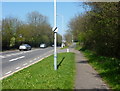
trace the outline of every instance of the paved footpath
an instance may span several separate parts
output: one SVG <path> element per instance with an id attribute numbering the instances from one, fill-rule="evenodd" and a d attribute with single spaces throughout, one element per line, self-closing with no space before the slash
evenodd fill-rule
<path id="1" fill-rule="evenodd" d="M 95 70 L 88 64 L 87 60 L 80 51 L 75 50 L 71 49 L 72 51 L 76 53 L 76 70 L 77 68 L 76 76 L 75 85 L 75 89 L 87 89 L 85 90 L 89 89 L 87 90 L 92 90 L 95 91 L 93 90 L 98 91 L 110 91 L 107 89 L 109 89 L 107 85 L 103 82 L 101 78 Z"/>

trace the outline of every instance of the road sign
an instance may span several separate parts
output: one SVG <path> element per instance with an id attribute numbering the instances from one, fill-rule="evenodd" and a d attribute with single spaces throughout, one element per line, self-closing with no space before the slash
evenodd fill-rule
<path id="1" fill-rule="evenodd" d="M 56 33 L 57 31 L 58 33 L 58 28 L 57 27 L 53 27 L 52 30 L 52 31 Z"/>

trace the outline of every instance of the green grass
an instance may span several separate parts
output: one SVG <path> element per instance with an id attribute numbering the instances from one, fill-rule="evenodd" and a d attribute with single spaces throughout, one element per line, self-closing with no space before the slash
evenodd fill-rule
<path id="1" fill-rule="evenodd" d="M 119 90 L 120 91 L 120 59 L 112 58 L 105 57 L 103 56 L 99 56 L 94 53 L 90 51 L 86 50 L 87 51 L 83 51 L 83 52 L 88 59 L 89 59 L 89 63 L 97 70 L 103 79 L 112 89 Z"/>
<path id="2" fill-rule="evenodd" d="M 82 48 L 79 44 L 79 42 L 77 42 L 76 45 L 75 49 L 78 50 L 80 50 Z"/>
<path id="3" fill-rule="evenodd" d="M 65 49 L 69 47 L 67 46 L 66 46 L 60 49 Z"/>
<path id="4" fill-rule="evenodd" d="M 73 89 L 74 85 L 75 68 L 75 54 L 73 53 L 62 53 L 58 54 L 58 65 L 61 61 L 62 62 L 57 71 L 54 70 L 53 61 L 54 63 L 53 59 L 53 56 L 47 57 L 49 58 L 46 58 L 39 62 L 27 68 L 16 73 L 9 77 L 2 80 L 2 85 L 3 89 Z"/>

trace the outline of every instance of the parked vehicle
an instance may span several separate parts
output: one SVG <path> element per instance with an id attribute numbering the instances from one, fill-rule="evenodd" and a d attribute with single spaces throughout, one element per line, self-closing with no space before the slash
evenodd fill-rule
<path id="1" fill-rule="evenodd" d="M 47 47 L 46 44 L 40 44 L 40 48 L 46 48 Z"/>
<path id="2" fill-rule="evenodd" d="M 53 45 L 50 46 L 54 47 L 54 43 Z"/>
<path id="3" fill-rule="evenodd" d="M 27 44 L 23 44 L 19 46 L 19 47 L 20 52 L 22 50 L 31 50 L 31 46 Z"/>

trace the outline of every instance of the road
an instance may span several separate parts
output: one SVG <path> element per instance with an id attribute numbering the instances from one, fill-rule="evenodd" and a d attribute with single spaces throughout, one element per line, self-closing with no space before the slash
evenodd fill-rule
<path id="1" fill-rule="evenodd" d="M 42 60 L 44 58 L 48 56 L 53 54 L 54 50 L 53 52 L 53 47 L 49 47 L 44 49 L 37 48 L 39 49 L 35 49 L 28 51 L 12 51 L 0 53 L 0 58 L 2 58 L 2 60 L 1 59 L 0 62 L 2 61 L 2 78 L 0 79 L 2 79 L 9 76 L 14 73 L 31 65 L 37 62 Z M 76 55 L 76 71 L 77 69 L 75 84 L 75 89 L 95 89 L 95 91 L 98 91 L 99 89 L 103 91 L 108 91 L 109 89 L 109 88 L 102 80 L 98 73 L 88 64 L 87 60 L 82 53 L 78 51 L 73 49 L 76 45 L 77 44 L 73 43 L 74 44 L 69 47 L 69 52 L 74 52 Z M 62 51 L 59 47 L 57 50 L 58 53 L 63 52 L 67 52 L 67 49 L 62 49 Z"/>
<path id="2" fill-rule="evenodd" d="M 17 51 L 11 51 L 0 53 L 0 57 L 2 60 L 0 60 L 1 61 L 2 61 L 2 78 L 4 78 L 15 72 L 16 72 L 33 64 L 49 55 L 53 54 L 53 47 L 47 47 L 49 48 L 39 49 L 41 48 L 35 49 L 33 49 L 29 51 L 21 51 L 15 50 Z"/>

